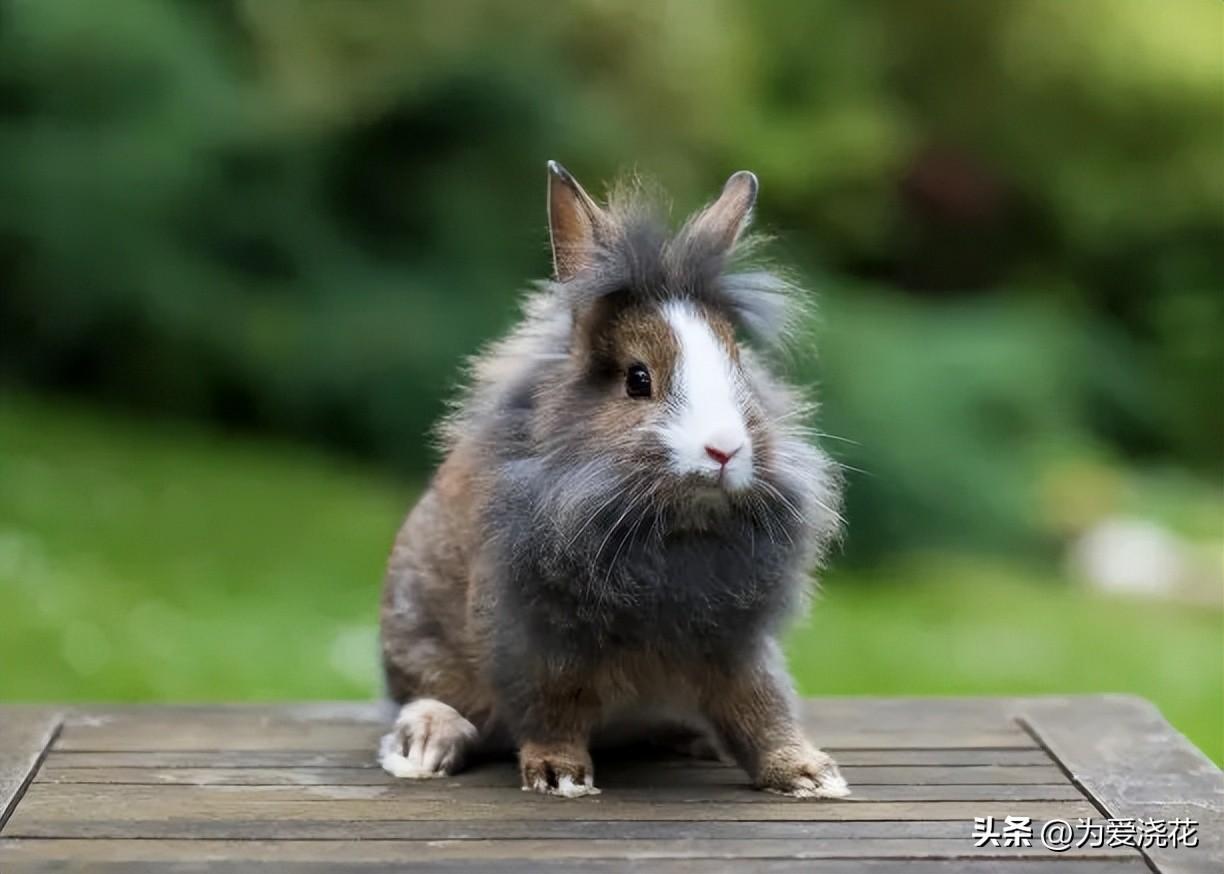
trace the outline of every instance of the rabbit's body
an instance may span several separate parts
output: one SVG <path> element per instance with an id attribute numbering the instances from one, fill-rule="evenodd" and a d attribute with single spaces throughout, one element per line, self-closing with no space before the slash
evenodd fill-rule
<path id="1" fill-rule="evenodd" d="M 738 173 L 715 203 L 672 238 L 634 202 L 605 213 L 558 167 L 549 193 L 557 280 L 529 300 L 521 326 L 474 363 L 472 386 L 445 429 L 446 459 L 401 530 L 391 558 L 382 611 L 384 663 L 390 695 L 405 706 L 383 749 L 384 767 L 403 776 L 432 776 L 455 769 L 472 743 L 508 740 L 518 747 L 525 787 L 569 796 L 594 792 L 588 746 L 593 736 L 627 726 L 648 734 L 661 718 L 708 729 L 763 787 L 798 795 L 845 794 L 836 766 L 802 738 L 775 635 L 804 594 L 808 572 L 836 531 L 837 480 L 832 463 L 807 440 L 798 420 L 803 405 L 735 336 L 740 327 L 767 332 L 784 313 L 786 285 L 766 273 L 728 274 L 723 268 L 755 197 L 755 177 Z"/>

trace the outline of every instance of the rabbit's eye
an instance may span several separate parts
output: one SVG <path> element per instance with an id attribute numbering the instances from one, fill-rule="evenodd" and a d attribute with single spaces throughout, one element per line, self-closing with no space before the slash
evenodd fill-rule
<path id="1" fill-rule="evenodd" d="M 633 364 L 626 370 L 626 392 L 630 398 L 650 398 L 652 393 L 652 382 L 649 370 L 643 364 Z"/>

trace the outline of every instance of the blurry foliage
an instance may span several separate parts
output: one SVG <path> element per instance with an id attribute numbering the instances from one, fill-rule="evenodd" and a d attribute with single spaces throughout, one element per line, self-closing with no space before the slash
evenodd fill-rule
<path id="1" fill-rule="evenodd" d="M 1032 493 L 1048 456 L 1097 450 L 1218 472 L 1224 428 L 1218 337 L 1224 335 L 1221 4 L 1196 0 L 1156 8 L 1142 0 L 1027 0 L 1009 3 L 668 2 L 631 5 L 592 0 L 550 6 L 459 0 L 447 4 L 286 0 L 94 3 L 0 0 L 0 376 L 238 425 L 268 427 L 382 457 L 413 471 L 429 467 L 426 433 L 456 379 L 459 360 L 511 320 L 517 288 L 546 272 L 542 162 L 556 156 L 594 186 L 628 166 L 661 178 L 685 212 L 743 165 L 763 178 L 761 219 L 824 295 L 819 372 L 829 431 L 854 442 L 829 447 L 867 475 L 852 472 L 853 549 L 863 555 L 930 540 L 986 546 L 1037 545 L 1045 532 Z"/>
<path id="2" fill-rule="evenodd" d="M 829 433 L 825 443 L 850 469 L 847 516 L 852 520 L 871 519 L 871 526 L 851 525 L 849 546 L 857 555 L 970 544 L 1021 551 L 1038 547 L 1048 527 L 1035 515 L 1041 503 L 1034 471 L 1083 443 L 1083 407 L 1104 389 L 1094 384 L 1087 339 L 1046 307 L 988 298 L 958 305 L 919 303 L 860 288 L 825 296 L 816 344 L 824 374 L 822 430 Z"/>

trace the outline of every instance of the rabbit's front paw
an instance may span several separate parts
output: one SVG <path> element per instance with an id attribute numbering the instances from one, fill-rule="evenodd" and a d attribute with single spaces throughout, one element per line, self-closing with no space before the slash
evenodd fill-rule
<path id="1" fill-rule="evenodd" d="M 833 759 L 822 751 L 808 745 L 775 750 L 764 756 L 756 781 L 757 786 L 766 791 L 798 798 L 845 798 L 851 791 Z"/>
<path id="2" fill-rule="evenodd" d="M 452 707 L 435 699 L 422 698 L 411 702 L 402 708 L 392 731 L 381 739 L 379 759 L 381 766 L 391 775 L 399 778 L 422 779 L 442 777 L 458 769 L 468 748 L 475 742 L 478 732 L 474 725 Z"/>
<path id="3" fill-rule="evenodd" d="M 590 756 L 585 748 L 573 745 L 555 745 L 527 743 L 520 750 L 520 764 L 523 790 L 571 798 L 600 794 L 600 790 L 593 785 L 593 768 Z"/>

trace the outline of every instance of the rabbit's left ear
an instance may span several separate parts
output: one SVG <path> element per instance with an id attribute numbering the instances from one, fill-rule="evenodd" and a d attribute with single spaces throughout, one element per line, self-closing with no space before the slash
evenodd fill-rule
<path id="1" fill-rule="evenodd" d="M 694 230 L 703 235 L 707 235 L 716 246 L 724 251 L 733 247 L 749 223 L 759 187 L 757 177 L 751 171 L 738 171 L 728 179 L 719 198 L 703 210 L 694 221 Z"/>
<path id="2" fill-rule="evenodd" d="M 607 221 L 605 212 L 586 192 L 573 176 L 556 161 L 549 161 L 548 207 L 551 244 L 555 276 L 560 281 L 566 281 L 585 268 L 591 266 L 596 253 L 600 235 Z"/>

